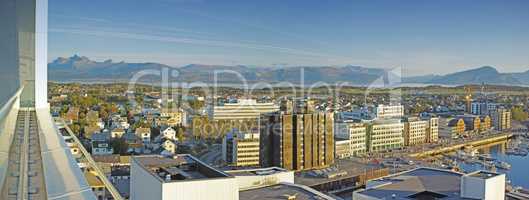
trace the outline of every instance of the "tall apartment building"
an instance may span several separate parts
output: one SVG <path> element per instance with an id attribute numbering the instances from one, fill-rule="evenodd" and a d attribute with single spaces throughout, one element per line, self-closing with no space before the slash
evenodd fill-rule
<path id="1" fill-rule="evenodd" d="M 233 130 L 224 137 L 222 145 L 222 154 L 223 160 L 227 162 L 231 166 L 241 167 L 248 166 L 259 166 L 259 154 L 260 150 L 259 143 L 259 133 L 257 130 L 254 132 L 242 132 L 238 130 Z"/>
<path id="2" fill-rule="evenodd" d="M 439 118 L 437 117 L 431 117 L 427 118 L 423 118 L 424 121 L 425 119 L 428 123 L 426 133 L 426 143 L 434 143 L 438 141 L 439 137 Z"/>
<path id="3" fill-rule="evenodd" d="M 399 120 L 376 120 L 368 124 L 367 129 L 367 150 L 371 152 L 382 151 L 402 147 L 404 144 L 403 132 L 404 130 L 404 124 Z"/>
<path id="4" fill-rule="evenodd" d="M 258 119 L 261 114 L 265 113 L 269 113 L 279 111 L 279 106 L 273 103 L 258 103 L 253 99 L 242 99 L 235 103 L 226 103 L 220 106 L 215 106 L 209 111 L 212 120 L 239 120 Z"/>
<path id="5" fill-rule="evenodd" d="M 366 127 L 367 127 L 364 123 L 346 122 L 339 122 L 335 124 L 335 137 L 341 139 L 346 139 L 349 143 L 349 155 L 354 156 L 360 155 L 366 153 L 367 148 L 366 147 L 366 140 L 367 132 Z"/>
<path id="6" fill-rule="evenodd" d="M 511 128 L 511 124 L 512 114 L 510 110 L 509 109 L 501 108 L 496 111 L 497 112 L 492 113 L 492 120 L 495 130 L 501 131 L 508 130 Z"/>
<path id="7" fill-rule="evenodd" d="M 395 118 L 399 118 L 404 116 L 404 107 L 401 105 L 387 105 L 379 104 L 375 109 L 376 118 L 381 119 Z"/>
<path id="8" fill-rule="evenodd" d="M 404 126 L 404 145 L 409 146 L 411 146 L 421 144 L 426 142 L 427 131 L 428 125 L 428 121 L 424 120 L 421 120 L 415 117 L 411 117 L 409 118 L 405 118 L 404 122 L 403 120 Z"/>
<path id="9" fill-rule="evenodd" d="M 261 124 L 260 147 L 261 147 L 260 158 L 260 162 L 263 167 L 276 166 L 291 170 L 302 170 L 326 167 L 334 163 L 334 129 L 333 125 L 334 119 L 334 114 L 330 113 L 318 112 L 302 114 L 287 114 L 278 112 L 264 115 L 260 119 Z"/>

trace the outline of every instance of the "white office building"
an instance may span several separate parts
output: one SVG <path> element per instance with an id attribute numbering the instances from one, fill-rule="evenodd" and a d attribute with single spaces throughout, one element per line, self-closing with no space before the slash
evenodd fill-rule
<path id="1" fill-rule="evenodd" d="M 225 200 L 239 200 L 237 180 L 233 176 L 213 168 L 190 155 L 177 155 L 173 157 L 153 156 L 139 156 L 131 158 L 130 200 L 202 200 L 206 199 Z"/>
<path id="2" fill-rule="evenodd" d="M 376 120 L 369 124 L 367 128 L 367 149 L 369 152 L 378 151 L 383 151 L 402 147 L 404 144 L 403 132 L 404 130 L 404 125 L 400 120 Z"/>
<path id="3" fill-rule="evenodd" d="M 367 152 L 366 144 L 367 140 L 367 125 L 363 123 L 347 122 L 337 122 L 335 129 L 335 136 L 337 141 L 341 139 L 349 142 L 348 147 L 349 149 L 347 155 L 351 156 L 355 156 L 363 154 Z M 340 149 L 337 146 L 336 150 Z M 335 153 L 338 155 L 338 152 Z M 340 153 L 343 155 L 344 153 Z M 337 156 L 340 157 L 342 156 Z"/>
<path id="4" fill-rule="evenodd" d="M 381 119 L 395 118 L 399 118 L 404 116 L 404 106 L 400 105 L 385 105 L 381 104 L 376 107 L 375 106 L 375 110 L 376 118 Z"/>
<path id="5" fill-rule="evenodd" d="M 245 120 L 258 119 L 261 114 L 265 113 L 269 113 L 279 111 L 279 106 L 273 103 L 258 103 L 253 99 L 241 99 L 236 103 L 226 103 L 220 106 L 214 106 L 209 112 L 213 120 Z"/>

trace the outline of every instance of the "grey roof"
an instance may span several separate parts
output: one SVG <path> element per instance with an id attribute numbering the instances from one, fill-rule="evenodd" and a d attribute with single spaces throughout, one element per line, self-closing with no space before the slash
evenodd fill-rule
<path id="1" fill-rule="evenodd" d="M 239 199 L 250 200 L 283 200 L 290 196 L 295 196 L 297 200 L 331 200 L 336 199 L 315 190 L 309 187 L 300 185 L 285 183 L 281 183 L 279 184 L 255 189 L 247 190 L 239 192 Z"/>
<path id="2" fill-rule="evenodd" d="M 462 199 L 460 196 L 460 180 L 463 174 L 455 172 L 437 169 L 425 168 L 419 168 L 392 176 L 387 177 L 372 181 L 374 184 L 379 185 L 357 193 L 381 199 L 411 199 L 415 195 L 427 194 L 443 196 L 443 199 Z"/>

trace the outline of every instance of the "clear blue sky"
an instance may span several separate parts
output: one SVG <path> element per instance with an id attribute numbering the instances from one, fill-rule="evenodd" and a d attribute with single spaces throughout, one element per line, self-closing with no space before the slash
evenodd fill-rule
<path id="1" fill-rule="evenodd" d="M 143 61 L 159 62 L 175 66 L 180 66 L 193 63 L 208 64 L 265 66 L 282 65 L 287 66 L 304 65 L 308 66 L 325 65 L 357 65 L 371 67 L 404 67 L 404 75 L 441 74 L 487 65 L 491 65 L 504 72 L 523 71 L 529 70 L 529 1 L 523 0 L 501 1 L 448 0 L 432 1 L 393 0 L 379 1 L 334 0 L 328 1 L 314 0 L 266 0 L 260 1 L 198 0 L 49 0 L 49 60 L 61 56 L 70 56 L 75 53 L 97 60 L 112 59 L 118 61 L 136 62 Z"/>

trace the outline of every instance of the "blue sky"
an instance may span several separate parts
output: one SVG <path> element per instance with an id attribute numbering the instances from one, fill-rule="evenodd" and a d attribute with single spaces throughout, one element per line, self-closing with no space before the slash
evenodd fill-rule
<path id="1" fill-rule="evenodd" d="M 70 56 L 75 53 L 97 60 L 113 59 L 117 61 L 138 62 L 157 62 L 178 66 L 194 63 L 228 65 L 279 66 L 355 65 L 386 68 L 402 67 L 404 75 L 442 74 L 487 65 L 491 65 L 504 72 L 525 71 L 529 69 L 529 1 L 520 0 L 502 1 L 445 0 L 437 1 L 388 0 L 384 1 L 372 0 L 368 1 L 344 0 L 319 1 L 315 0 L 292 1 L 278 0 L 255 1 L 207 0 L 49 0 L 49 60 L 61 56 Z"/>

